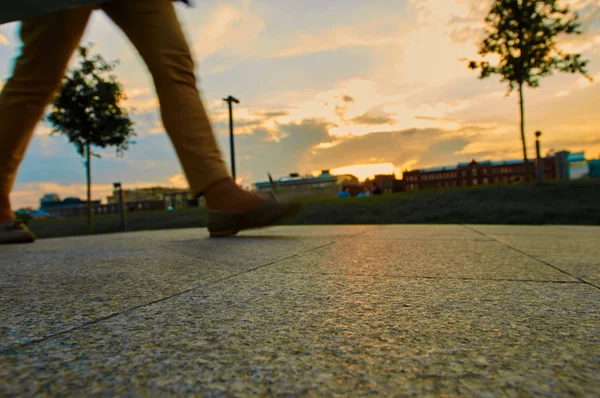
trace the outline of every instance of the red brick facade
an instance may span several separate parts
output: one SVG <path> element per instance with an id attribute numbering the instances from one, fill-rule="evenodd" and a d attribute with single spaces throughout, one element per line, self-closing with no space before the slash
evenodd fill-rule
<path id="1" fill-rule="evenodd" d="M 411 191 L 427 189 L 454 187 L 464 187 L 505 183 L 516 183 L 524 180 L 524 161 L 479 162 L 474 161 L 460 164 L 456 167 L 443 167 L 423 170 L 405 171 L 403 177 L 406 191 Z M 558 178 L 558 166 L 555 157 L 542 158 L 544 179 L 551 180 Z M 536 162 L 530 162 L 529 170 L 530 180 L 535 180 L 536 170 Z"/>

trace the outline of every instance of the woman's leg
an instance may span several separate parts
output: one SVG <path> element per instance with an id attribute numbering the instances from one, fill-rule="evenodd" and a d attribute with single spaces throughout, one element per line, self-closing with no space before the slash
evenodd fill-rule
<path id="1" fill-rule="evenodd" d="M 6 83 L 0 95 L 0 224 L 14 218 L 9 198 L 20 164 L 23 159 L 34 130 L 48 104 L 59 87 L 71 57 L 78 45 L 92 10 L 88 7 L 63 11 L 30 19 L 22 22 L 20 35 L 23 45 L 21 53 L 17 58 L 12 76 Z"/>
<path id="2" fill-rule="evenodd" d="M 205 196 L 209 208 L 235 212 L 243 212 L 257 205 L 260 200 L 258 196 L 244 191 L 235 184 L 231 177 L 215 138 L 213 131 L 198 90 L 194 69 L 194 64 L 188 44 L 176 15 L 173 4 L 170 0 L 130 0 L 121 2 L 112 2 L 102 5 L 103 10 L 124 32 L 139 52 L 152 75 L 159 100 L 162 121 L 176 151 L 193 193 Z"/>

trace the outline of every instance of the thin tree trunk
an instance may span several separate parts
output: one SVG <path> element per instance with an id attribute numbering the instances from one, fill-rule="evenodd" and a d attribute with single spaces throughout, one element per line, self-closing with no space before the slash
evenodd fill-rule
<path id="1" fill-rule="evenodd" d="M 92 213 L 91 190 L 91 157 L 90 146 L 89 141 L 86 145 L 86 163 L 87 185 L 87 205 L 88 227 L 88 234 L 93 235 Z"/>
<path id="2" fill-rule="evenodd" d="M 529 164 L 528 160 L 526 143 L 525 132 L 525 123 L 524 100 L 523 85 L 521 82 L 519 85 L 519 95 L 520 117 L 520 128 L 522 144 L 523 151 L 524 167 L 524 176 L 525 182 L 529 182 Z"/>

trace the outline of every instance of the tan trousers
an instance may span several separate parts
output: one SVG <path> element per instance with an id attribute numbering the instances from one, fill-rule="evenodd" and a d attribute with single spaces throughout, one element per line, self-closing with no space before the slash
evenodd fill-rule
<path id="1" fill-rule="evenodd" d="M 188 44 L 180 27 L 171 0 L 129 0 L 105 3 L 99 6 L 123 31 L 139 52 L 152 75 L 159 100 L 162 120 L 176 151 L 193 193 L 201 196 L 209 185 L 230 175 L 217 144 L 197 88 L 193 62 Z M 16 62 L 13 75 L 7 82 L 0 95 L 0 196 L 9 195 L 13 187 L 17 172 L 38 121 L 42 118 L 47 106 L 59 88 L 70 59 L 78 46 L 94 7 L 84 7 L 59 12 L 23 21 L 20 34 L 23 45 L 22 52 Z"/>

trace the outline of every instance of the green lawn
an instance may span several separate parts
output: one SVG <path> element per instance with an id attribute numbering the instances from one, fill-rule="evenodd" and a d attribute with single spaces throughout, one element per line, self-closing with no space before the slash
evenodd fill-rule
<path id="1" fill-rule="evenodd" d="M 517 224 L 530 225 L 549 224 L 600 225 L 600 179 L 546 183 L 542 185 L 502 185 L 471 188 L 435 190 L 360 198 L 307 200 L 302 214 L 286 223 L 292 225 L 345 224 L 459 224 L 463 223 L 478 224 Z M 199 208 L 189 208 L 170 211 L 135 212 L 127 215 L 127 231 L 201 227 L 206 225 L 205 209 Z M 29 222 L 30 227 L 39 238 L 84 235 L 87 231 L 87 217 L 59 219 L 37 219 Z M 119 215 L 95 216 L 94 229 L 96 234 L 119 232 L 120 224 Z"/>

